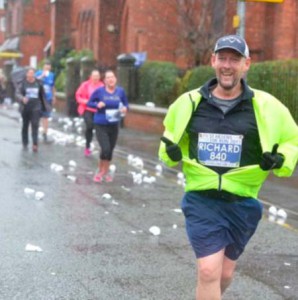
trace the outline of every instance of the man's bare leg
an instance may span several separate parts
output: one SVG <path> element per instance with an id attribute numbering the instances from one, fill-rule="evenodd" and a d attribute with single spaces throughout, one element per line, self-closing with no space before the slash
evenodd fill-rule
<path id="1" fill-rule="evenodd" d="M 224 248 L 218 252 L 214 254 L 198 259 L 198 273 L 196 297 L 196 300 L 221 300 L 221 280 L 222 272 L 224 257 Z"/>
<path id="2" fill-rule="evenodd" d="M 47 142 L 47 138 L 48 126 L 48 118 L 43 118 L 45 117 L 41 118 L 42 125 L 43 131 L 43 138 L 44 142 Z"/>
<path id="3" fill-rule="evenodd" d="M 223 294 L 232 281 L 237 262 L 234 260 L 232 260 L 224 256 L 223 265 L 222 269 L 221 282 L 220 287 L 221 285 L 221 293 L 223 296 Z"/>
<path id="4" fill-rule="evenodd" d="M 196 300 L 220 300 L 222 295 L 226 289 L 231 283 L 236 265 L 236 261 L 231 260 L 224 255 L 224 248 L 218 252 L 209 256 L 198 259 L 198 279 L 196 295 Z"/>

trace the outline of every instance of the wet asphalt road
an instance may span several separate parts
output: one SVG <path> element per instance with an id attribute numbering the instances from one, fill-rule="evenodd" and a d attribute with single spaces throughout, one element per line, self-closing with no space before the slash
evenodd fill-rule
<path id="1" fill-rule="evenodd" d="M 148 176 L 155 176 L 155 166 L 158 162 L 154 152 L 157 148 L 156 137 L 126 130 L 121 130 L 118 144 L 113 162 L 117 168 L 114 183 L 94 184 L 92 178 L 96 167 L 97 153 L 87 159 L 82 155 L 84 149 L 73 143 L 65 145 L 40 143 L 40 151 L 36 154 L 22 150 L 20 139 L 20 125 L 11 111 L 0 109 L 0 174 L 1 178 L 0 243 L 1 278 L 0 283 L 0 299 L 50 299 L 155 300 L 194 300 L 195 282 L 195 259 L 186 238 L 183 215 L 176 211 L 183 193 L 182 187 L 177 184 L 176 173 L 166 171 L 153 183 L 134 184 L 131 173 L 140 171 L 127 163 L 127 154 L 139 155 L 145 162 L 144 169 L 148 171 Z M 266 201 L 263 219 L 257 232 L 239 262 L 235 279 L 223 299 L 228 300 L 261 300 L 298 299 L 298 233 L 295 218 L 297 210 L 297 173 L 291 180 L 272 179 L 265 185 L 260 196 Z M 272 203 L 279 204 L 282 197 L 290 216 L 288 223 L 292 226 L 282 226 L 268 221 L 266 207 Z M 45 193 L 44 199 L 40 201 L 24 196 L 25 186 Z M 43 252 L 24 251 L 28 243 L 39 246 Z M 155 237 L 148 231 L 153 224 L 161 229 L 161 234 Z M 60 172 L 51 171 L 51 163 L 62 165 L 65 169 Z M 63 132 L 58 122 L 50 125 Z M 76 161 L 77 167 L 69 166 L 69 160 Z M 111 195 L 111 200 L 103 197 L 107 193 Z M 70 179 L 76 177 L 75 183 Z"/>

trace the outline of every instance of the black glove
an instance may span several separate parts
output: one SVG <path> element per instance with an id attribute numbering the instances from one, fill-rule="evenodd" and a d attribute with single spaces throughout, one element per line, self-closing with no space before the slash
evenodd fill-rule
<path id="1" fill-rule="evenodd" d="M 166 145 L 166 152 L 170 159 L 173 161 L 177 162 L 181 160 L 182 158 L 182 153 L 180 147 L 176 144 L 171 141 L 167 138 L 165 137 L 161 137 L 161 141 L 165 143 Z"/>
<path id="2" fill-rule="evenodd" d="M 267 171 L 273 169 L 277 169 L 281 167 L 284 161 L 284 158 L 282 154 L 278 153 L 277 152 L 278 144 L 275 144 L 272 149 L 272 153 L 268 152 L 263 153 L 260 164 L 261 169 L 265 171 Z"/>

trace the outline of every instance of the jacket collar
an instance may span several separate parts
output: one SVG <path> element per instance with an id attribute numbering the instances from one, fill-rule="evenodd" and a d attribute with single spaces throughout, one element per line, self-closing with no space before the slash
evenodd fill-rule
<path id="1" fill-rule="evenodd" d="M 217 85 L 218 82 L 216 78 L 213 78 L 210 80 L 199 89 L 200 94 L 204 97 L 202 98 L 209 99 L 210 97 L 210 92 L 215 85 Z M 241 79 L 241 84 L 243 89 L 242 98 L 241 100 L 248 100 L 253 98 L 254 94 L 254 93 L 247 84 L 245 80 L 243 79 Z"/>

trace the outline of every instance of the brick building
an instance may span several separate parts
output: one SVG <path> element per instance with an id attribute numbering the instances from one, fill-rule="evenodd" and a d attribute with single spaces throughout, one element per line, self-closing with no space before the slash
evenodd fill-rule
<path id="1" fill-rule="evenodd" d="M 246 21 L 246 35 L 247 41 L 250 47 L 253 58 L 256 61 L 298 58 L 298 34 L 297 30 L 298 24 L 298 1 L 294 0 L 284 0 L 283 4 L 259 3 L 254 3 L 250 2 L 246 3 L 247 8 Z"/>
<path id="2" fill-rule="evenodd" d="M 25 65 L 29 63 L 30 56 L 37 56 L 38 60 L 42 59 L 47 53 L 53 54 L 57 49 L 66 45 L 78 50 L 87 48 L 92 50 L 99 65 L 106 66 L 115 66 L 119 53 L 146 52 L 148 60 L 158 60 L 171 61 L 184 68 L 194 65 L 194 58 L 196 47 L 207 46 L 202 51 L 200 61 L 206 62 L 213 45 L 216 34 L 235 33 L 232 23 L 233 17 L 236 13 L 237 5 L 237 0 L 201 0 L 196 2 L 196 6 L 191 10 L 195 28 L 199 28 L 199 23 L 204 16 L 207 26 L 200 31 L 206 35 L 199 35 L 193 30 L 183 31 L 184 26 L 188 25 L 174 5 L 174 0 L 108 0 L 26 0 L 7 0 L 7 26 L 6 39 L 15 39 L 16 48 L 24 54 L 19 64 Z M 249 44 L 253 61 L 258 61 L 294 58 L 298 58 L 298 33 L 296 29 L 298 25 L 298 0 L 285 0 L 282 4 L 247 2 L 246 9 L 245 36 Z M 208 9 L 204 11 L 206 3 L 212 4 Z M 191 39 L 196 40 L 197 44 L 191 44 Z"/>
<path id="3" fill-rule="evenodd" d="M 5 2 L 4 0 L 0 0 L 0 44 L 1 46 L 4 42 L 5 40 Z"/>
<path id="4" fill-rule="evenodd" d="M 23 57 L 19 59 L 18 63 L 21 65 L 29 65 L 30 59 L 34 59 L 39 60 L 44 57 L 44 51 L 50 40 L 50 31 L 51 27 L 50 18 L 50 5 L 48 0 L 32 0 L 28 1 L 18 0 L 6 0 L 6 38 L 5 42 L 7 46 L 5 50 L 19 52 L 23 53 Z"/>

